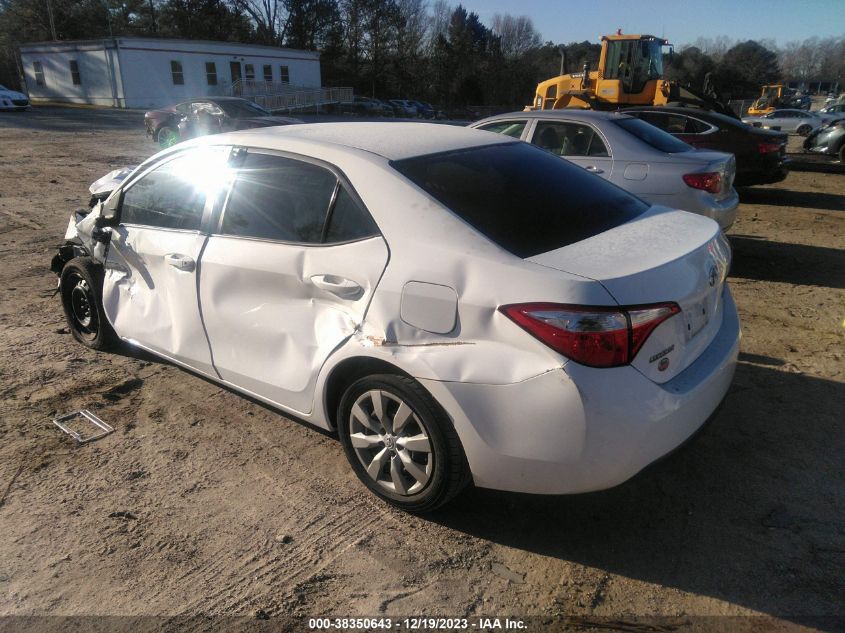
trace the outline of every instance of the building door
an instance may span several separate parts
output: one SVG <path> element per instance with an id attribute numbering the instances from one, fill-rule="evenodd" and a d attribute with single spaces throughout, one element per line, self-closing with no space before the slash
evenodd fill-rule
<path id="1" fill-rule="evenodd" d="M 241 68 L 241 63 L 237 61 L 231 61 L 230 63 L 231 81 L 233 86 L 242 79 Z"/>

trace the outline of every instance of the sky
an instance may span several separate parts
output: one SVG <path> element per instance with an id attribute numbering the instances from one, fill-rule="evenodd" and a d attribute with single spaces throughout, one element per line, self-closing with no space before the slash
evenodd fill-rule
<path id="1" fill-rule="evenodd" d="M 597 43 L 602 34 L 613 34 L 619 27 L 626 33 L 662 36 L 677 46 L 691 43 L 699 37 L 713 38 L 723 35 L 735 40 L 760 39 L 774 39 L 779 47 L 790 41 L 801 40 L 813 37 L 845 36 L 845 0 L 522 0 L 518 2 L 502 0 L 450 0 L 451 5 L 461 4 L 468 10 L 476 13 L 488 27 L 495 13 L 506 13 L 529 16 L 544 42 L 566 43 L 586 40 Z"/>

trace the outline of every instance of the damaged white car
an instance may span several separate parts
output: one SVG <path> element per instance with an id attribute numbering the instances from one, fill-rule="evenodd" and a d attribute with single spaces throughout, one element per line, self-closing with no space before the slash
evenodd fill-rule
<path id="1" fill-rule="evenodd" d="M 591 491 L 618 485 L 692 436 L 716 410 L 732 380 L 740 339 L 737 311 L 725 280 L 731 252 L 718 224 L 705 217 L 648 205 L 632 195 L 536 147 L 500 135 L 457 127 L 415 123 L 328 123 L 228 133 L 187 142 L 153 156 L 123 180 L 105 201 L 71 219 L 66 242 L 53 261 L 69 326 L 79 342 L 99 350 L 121 339 L 320 427 L 336 429 L 352 468 L 371 492 L 408 511 L 426 511 L 447 502 L 468 483 L 495 489 L 554 494 Z"/>

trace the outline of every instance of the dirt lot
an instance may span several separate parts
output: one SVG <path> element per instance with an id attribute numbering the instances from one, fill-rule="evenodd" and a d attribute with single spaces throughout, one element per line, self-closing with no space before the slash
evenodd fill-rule
<path id="1" fill-rule="evenodd" d="M 76 344 L 66 329 L 49 264 L 72 209 L 85 203 L 87 184 L 113 168 L 140 161 L 155 149 L 143 136 L 140 113 L 43 108 L 27 113 L 0 115 L 0 293 L 0 417 L 0 615 L 192 615 L 293 617 L 367 615 L 542 616 L 608 625 L 607 616 L 632 623 L 636 616 L 669 616 L 667 627 L 724 623 L 750 630 L 809 628 L 840 631 L 845 617 L 845 344 L 845 175 L 793 172 L 785 182 L 744 192 L 738 221 L 731 232 L 735 258 L 731 281 L 743 321 L 743 349 L 735 381 L 721 414 L 690 446 L 628 483 L 601 494 L 548 498 L 471 490 L 439 513 L 422 518 L 396 512 L 367 494 L 347 466 L 337 440 L 191 374 L 139 354 L 96 354 Z M 114 435 L 80 448 L 49 423 L 52 415 L 88 407 L 117 428 Z M 778 619 L 702 619 L 698 616 L 755 615 Z"/>

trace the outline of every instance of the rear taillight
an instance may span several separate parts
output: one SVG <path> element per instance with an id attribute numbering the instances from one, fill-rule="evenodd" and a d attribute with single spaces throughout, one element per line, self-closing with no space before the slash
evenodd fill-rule
<path id="1" fill-rule="evenodd" d="M 708 172 L 704 173 L 695 173 L 683 175 L 683 179 L 686 184 L 693 188 L 706 191 L 710 193 L 719 193 L 721 185 L 721 173 L 717 172 Z"/>
<path id="2" fill-rule="evenodd" d="M 525 303 L 501 306 L 499 310 L 537 339 L 563 355 L 581 364 L 593 367 L 612 367 L 625 365 L 631 362 L 654 329 L 664 321 L 681 311 L 677 304 L 671 303 L 615 308 L 591 307 L 549 303 Z"/>
<path id="3" fill-rule="evenodd" d="M 782 146 L 781 143 L 773 142 L 758 142 L 758 152 L 761 154 L 774 153 L 780 151 Z"/>

